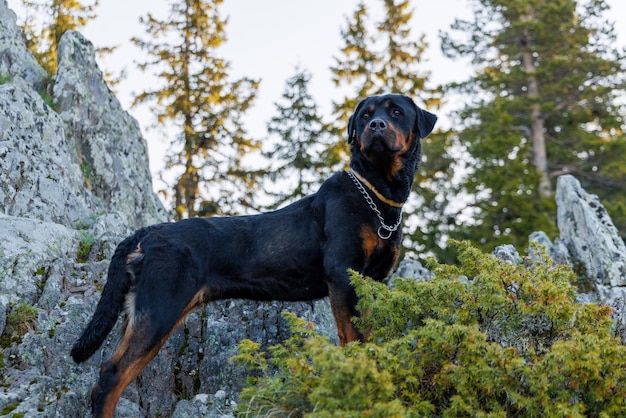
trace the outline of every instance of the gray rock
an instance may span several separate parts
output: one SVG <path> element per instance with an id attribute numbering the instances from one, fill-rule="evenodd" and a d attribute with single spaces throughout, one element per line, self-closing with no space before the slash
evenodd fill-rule
<path id="1" fill-rule="evenodd" d="M 199 394 L 190 400 L 183 400 L 177 403 L 176 407 L 171 418 L 235 418 L 235 413 L 236 403 L 230 400 L 226 392 L 219 390 L 214 395 L 206 394 Z"/>
<path id="2" fill-rule="evenodd" d="M 570 257 L 576 265 L 575 268 L 598 285 L 614 287 L 626 286 L 626 246 L 618 233 L 609 216 L 597 197 L 587 193 L 573 176 L 567 175 L 558 178 L 556 196 L 558 210 L 557 215 L 557 221 L 560 233 L 560 239 L 569 251 Z"/>
<path id="3" fill-rule="evenodd" d="M 513 245 L 505 244 L 506 245 L 501 245 L 495 248 L 492 255 L 499 259 L 512 264 L 522 264 L 523 260 Z"/>
<path id="4" fill-rule="evenodd" d="M 29 52 L 24 42 L 22 34 L 16 23 L 16 16 L 14 12 L 8 8 L 7 0 L 0 0 L 0 78 L 14 78 L 18 77 L 22 79 L 36 90 L 41 92 L 44 88 L 48 77 L 45 71 L 36 61 L 34 57 Z"/>
<path id="5" fill-rule="evenodd" d="M 72 144 L 67 140 L 63 121 L 43 100 L 33 89 L 19 78 L 0 85 L 0 178 L 4 179 L 0 184 L 0 213 L 37 219 L 67 225 L 87 223 L 96 203 L 91 194 L 82 187 L 84 180 L 78 162 L 72 152 Z"/>
<path id="6" fill-rule="evenodd" d="M 573 265 L 567 248 L 563 241 L 559 238 L 555 239 L 554 243 L 552 243 L 549 237 L 542 231 L 530 233 L 529 239 L 529 243 L 533 243 L 538 245 L 543 248 L 543 252 L 550 256 L 555 265 Z M 529 246 L 528 255 L 531 262 L 537 262 L 541 261 L 541 252 L 537 251 L 533 246 Z"/>
<path id="7" fill-rule="evenodd" d="M 395 272 L 390 276 L 390 282 L 392 285 L 395 278 L 413 278 L 418 281 L 426 281 L 432 279 L 435 275 L 422 265 L 418 260 L 405 259 L 399 262 L 398 267 Z"/>
<path id="8" fill-rule="evenodd" d="M 33 304 L 37 302 L 46 286 L 50 269 L 58 260 L 66 257 L 74 251 L 78 243 L 76 231 L 58 224 L 45 222 L 36 219 L 32 219 L 0 215 L 0 295 L 6 306 L 24 302 Z"/>
<path id="9" fill-rule="evenodd" d="M 529 237 L 529 241 L 537 243 L 538 245 L 543 246 L 548 253 L 552 252 L 553 245 L 550 239 L 545 232 L 541 231 L 534 231 L 536 232 L 531 233 Z"/>
<path id="10" fill-rule="evenodd" d="M 2 335 L 5 329 L 6 325 L 6 313 L 8 309 L 8 297 L 5 295 L 0 295 L 0 335 Z"/>
<path id="11" fill-rule="evenodd" d="M 571 265 L 573 264 L 567 246 L 563 240 L 557 237 L 554 242 L 552 249 L 551 256 L 556 264 Z"/>
<path id="12" fill-rule="evenodd" d="M 529 245 L 528 252 L 529 259 L 533 262 L 537 262 L 541 261 L 542 252 L 552 257 L 553 253 L 554 246 L 549 238 L 545 232 L 541 231 L 536 231 L 531 233 L 529 237 L 529 244 L 537 244 L 540 248 L 539 250 L 535 247 L 533 245 Z"/>
<path id="13" fill-rule="evenodd" d="M 544 249 L 546 253 L 551 254 L 553 250 L 553 244 L 552 242 L 545 232 L 541 231 L 535 231 L 529 235 L 529 243 L 533 243 L 538 245 Z"/>
<path id="14" fill-rule="evenodd" d="M 58 71 L 54 82 L 53 94 L 60 116 L 65 123 L 78 152 L 77 156 L 84 174 L 86 187 L 102 200 L 104 209 L 123 212 L 128 218 L 129 223 L 133 229 L 143 226 L 167 220 L 167 214 L 162 204 L 152 189 L 152 181 L 148 164 L 147 144 L 141 133 L 138 123 L 126 112 L 103 80 L 103 76 L 95 61 L 95 50 L 92 44 L 76 31 L 68 31 L 62 37 L 59 45 L 58 62 Z"/>

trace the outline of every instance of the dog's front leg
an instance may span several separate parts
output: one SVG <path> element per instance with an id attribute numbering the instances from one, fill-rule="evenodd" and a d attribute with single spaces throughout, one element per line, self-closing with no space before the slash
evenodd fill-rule
<path id="1" fill-rule="evenodd" d="M 359 312 L 356 310 L 357 298 L 355 291 L 348 281 L 346 272 L 346 279 L 339 282 L 329 283 L 329 296 L 331 307 L 335 320 L 340 343 L 343 347 L 348 343 L 354 341 L 359 341 L 364 342 L 364 335 L 358 332 L 352 320 L 353 317 L 359 316 Z"/>

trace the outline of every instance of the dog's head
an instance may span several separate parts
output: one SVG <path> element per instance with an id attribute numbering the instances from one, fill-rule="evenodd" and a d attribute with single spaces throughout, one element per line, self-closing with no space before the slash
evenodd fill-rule
<path id="1" fill-rule="evenodd" d="M 390 94 L 386 95 L 368 97 L 358 104 L 353 115 L 349 119 L 348 127 L 349 141 L 353 156 L 362 155 L 372 164 L 387 171 L 388 177 L 392 176 L 404 166 L 406 160 L 417 161 L 420 157 L 421 148 L 420 140 L 428 135 L 432 130 L 437 119 L 435 115 L 420 108 L 408 97 L 401 95 Z"/>

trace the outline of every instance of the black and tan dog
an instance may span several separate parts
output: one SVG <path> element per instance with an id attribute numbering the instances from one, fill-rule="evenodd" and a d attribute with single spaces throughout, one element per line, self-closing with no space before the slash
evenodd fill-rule
<path id="1" fill-rule="evenodd" d="M 123 390 L 153 358 L 178 324 L 198 305 L 214 300 L 232 298 L 260 300 L 307 301 L 329 296 L 341 344 L 363 339 L 350 320 L 359 313 L 355 309 L 357 297 L 349 281 L 348 268 L 379 280 L 385 279 L 397 261 L 401 236 L 402 205 L 408 199 L 421 151 L 420 139 L 432 132 L 436 116 L 416 106 L 410 98 L 399 95 L 372 96 L 359 103 L 347 126 L 352 154 L 349 171 L 337 173 L 323 183 L 318 192 L 277 211 L 251 216 L 212 218 L 196 218 L 151 226 L 139 230 L 119 244 L 110 264 L 107 281 L 93 317 L 70 353 L 76 362 L 86 361 L 104 341 L 121 311 L 125 309 L 127 323 L 122 341 L 113 356 L 102 366 L 99 381 L 92 393 L 93 414 L 98 417 L 111 417 Z"/>

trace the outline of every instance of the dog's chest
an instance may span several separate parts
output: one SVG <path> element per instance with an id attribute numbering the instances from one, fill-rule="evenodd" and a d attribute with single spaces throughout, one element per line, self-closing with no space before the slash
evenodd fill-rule
<path id="1" fill-rule="evenodd" d="M 397 261 L 400 252 L 397 238 L 384 239 L 380 238 L 372 226 L 368 224 L 361 225 L 360 236 L 362 245 L 362 249 L 364 257 L 364 273 L 374 279 L 381 280 L 388 276 Z"/>

